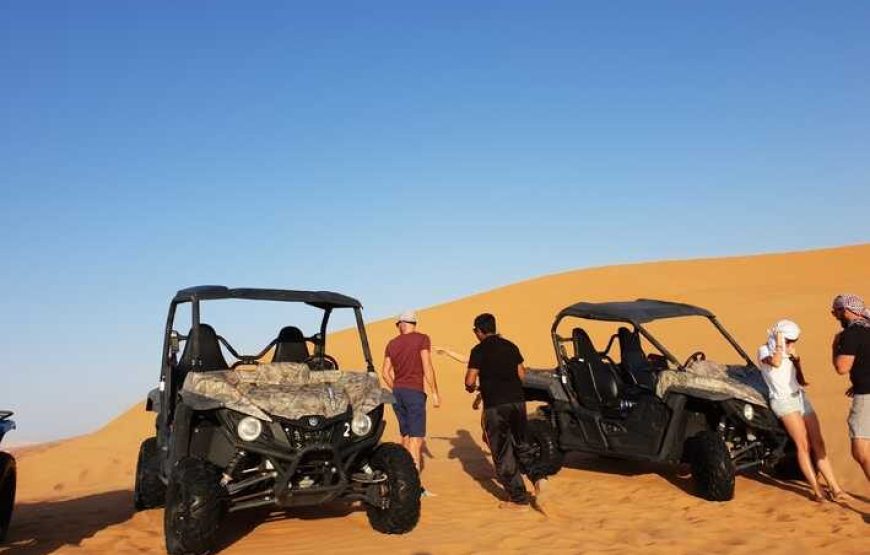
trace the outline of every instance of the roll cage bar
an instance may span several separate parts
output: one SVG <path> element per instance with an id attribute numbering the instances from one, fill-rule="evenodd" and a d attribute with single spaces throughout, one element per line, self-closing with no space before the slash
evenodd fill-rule
<path id="1" fill-rule="evenodd" d="M 705 309 L 686 304 L 646 299 L 639 299 L 635 301 L 599 303 L 577 303 L 566 308 L 559 312 L 551 328 L 551 334 L 560 369 L 565 370 L 563 343 L 571 342 L 571 338 L 560 337 L 557 332 L 558 327 L 565 318 L 575 318 L 596 321 L 615 322 L 629 324 L 680 370 L 685 371 L 684 365 L 660 342 L 642 324 L 664 319 L 693 316 L 700 316 L 709 320 L 726 340 L 740 355 L 749 366 L 755 367 L 755 364 L 730 333 L 726 330 L 713 313 Z M 608 353 L 615 337 L 611 337 L 603 354 Z"/>

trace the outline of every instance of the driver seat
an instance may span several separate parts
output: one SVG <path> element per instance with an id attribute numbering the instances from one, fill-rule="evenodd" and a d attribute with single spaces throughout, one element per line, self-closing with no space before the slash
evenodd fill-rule
<path id="1" fill-rule="evenodd" d="M 310 357 L 310 355 L 303 332 L 298 328 L 293 326 L 288 326 L 281 329 L 277 337 L 272 362 L 293 362 L 297 363 L 304 362 Z"/>
<path id="2" fill-rule="evenodd" d="M 589 335 L 580 327 L 572 329 L 572 340 L 575 351 L 575 356 L 570 365 L 572 380 L 580 398 L 588 398 L 590 386 L 602 407 L 615 407 L 619 405 L 623 384 L 615 369 L 595 348 Z"/>
<path id="3" fill-rule="evenodd" d="M 193 327 L 189 332 L 180 358 L 174 369 L 174 382 L 180 389 L 187 374 L 191 371 L 201 372 L 226 370 L 230 369 L 222 353 L 217 333 L 209 324 L 199 323 L 199 339 L 200 355 L 198 361 L 194 360 L 193 351 Z"/>

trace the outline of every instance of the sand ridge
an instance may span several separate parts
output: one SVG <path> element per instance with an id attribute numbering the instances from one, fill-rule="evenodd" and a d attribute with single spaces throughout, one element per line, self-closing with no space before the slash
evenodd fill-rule
<path id="1" fill-rule="evenodd" d="M 421 523 L 411 534 L 388 537 L 371 531 L 363 511 L 341 505 L 283 512 L 234 515 L 222 554 L 301 553 L 495 553 L 531 551 L 549 553 L 621 553 L 639 550 L 649 553 L 793 553 L 797 552 L 868 553 L 869 487 L 849 456 L 845 418 L 848 410 L 847 379 L 834 374 L 828 362 L 830 339 L 837 326 L 827 312 L 832 296 L 846 290 L 870 296 L 870 244 L 817 251 L 721 259 L 653 263 L 590 269 L 542 277 L 419 311 L 421 330 L 431 335 L 434 343 L 466 353 L 474 343 L 470 322 L 482 310 L 496 313 L 502 333 L 519 344 L 530 366 L 547 367 L 555 363 L 547 333 L 553 316 L 563 306 L 581 300 L 609 300 L 648 297 L 690 302 L 713 310 L 751 354 L 764 337 L 765 328 L 782 316 L 798 321 L 804 331 L 800 347 L 812 401 L 820 417 L 833 464 L 845 487 L 861 498 L 850 507 L 810 503 L 803 483 L 775 481 L 765 477 L 739 477 L 735 501 L 717 505 L 692 496 L 690 479 L 663 467 L 570 454 L 565 467 L 552 481 L 547 516 L 536 512 L 516 514 L 496 509 L 500 497 L 469 395 L 461 388 L 462 365 L 445 357 L 436 357 L 443 407 L 430 410 L 428 453 L 422 481 L 439 496 L 424 499 Z M 153 431 L 153 414 L 144 412 L 144 402 L 92 434 L 49 445 L 19 450 L 19 500 L 7 544 L 0 552 L 44 555 L 50 553 L 163 553 L 162 510 L 132 512 L 133 471 L 139 442 Z M 346 367 L 361 366 L 359 349 L 348 332 L 332 336 L 330 350 Z M 391 319 L 370 324 L 369 333 L 377 365 L 387 340 L 396 332 Z M 697 337 L 681 336 L 675 348 L 690 348 Z M 387 439 L 396 439 L 394 417 L 389 410 Z"/>

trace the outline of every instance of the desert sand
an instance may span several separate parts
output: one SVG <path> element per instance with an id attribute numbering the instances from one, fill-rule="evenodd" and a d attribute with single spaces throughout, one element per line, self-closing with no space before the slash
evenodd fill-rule
<path id="1" fill-rule="evenodd" d="M 500 496 L 479 431 L 479 414 L 471 409 L 471 397 L 462 388 L 463 365 L 445 357 L 434 357 L 443 400 L 441 409 L 430 409 L 428 452 L 422 481 L 438 496 L 424 499 L 421 522 L 411 534 L 389 537 L 370 530 L 363 510 L 341 506 L 236 516 L 225 537 L 223 554 L 318 553 L 502 553 L 511 552 L 596 553 L 764 553 L 768 555 L 823 552 L 841 554 L 870 552 L 870 488 L 849 454 L 846 424 L 848 378 L 835 375 L 829 364 L 830 339 L 838 327 L 827 311 L 833 295 L 848 290 L 870 297 L 870 244 L 818 251 L 721 259 L 652 263 L 582 270 L 534 279 L 431 308 L 419 309 L 420 330 L 431 335 L 434 343 L 466 353 L 472 347 L 471 320 L 480 311 L 496 313 L 502 334 L 518 343 L 531 367 L 552 367 L 555 362 L 547 333 L 555 311 L 572 302 L 652 297 L 693 303 L 712 309 L 751 354 L 764 339 L 765 331 L 774 320 L 785 317 L 798 321 L 805 331 L 799 345 L 813 403 L 820 417 L 833 464 L 845 488 L 860 498 L 849 506 L 812 503 L 802 482 L 779 482 L 763 476 L 739 477 L 734 501 L 711 504 L 692 495 L 691 480 L 671 470 L 650 465 L 571 455 L 562 471 L 552 479 L 547 515 L 534 511 L 519 514 L 497 509 Z M 19 498 L 8 541 L 0 552 L 40 555 L 51 553 L 163 553 L 162 510 L 133 513 L 132 501 L 133 474 L 138 444 L 153 430 L 153 415 L 144 411 L 143 402 L 89 436 L 19 450 Z M 347 332 L 333 336 L 330 350 L 346 368 L 361 367 L 359 349 Z M 385 342 L 396 332 L 391 321 L 370 323 L 369 332 L 376 364 L 380 364 Z M 668 342 L 683 354 L 700 339 L 690 331 Z M 389 410 L 386 439 L 396 439 L 396 425 Z"/>

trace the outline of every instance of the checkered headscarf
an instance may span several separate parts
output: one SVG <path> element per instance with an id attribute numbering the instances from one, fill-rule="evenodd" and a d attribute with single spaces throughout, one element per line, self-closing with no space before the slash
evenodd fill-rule
<path id="1" fill-rule="evenodd" d="M 837 296 L 833 301 L 832 305 L 834 309 L 842 309 L 847 310 L 861 317 L 853 322 L 849 325 L 857 325 L 870 327 L 870 311 L 865 306 L 863 299 L 859 296 L 855 294 L 844 293 Z"/>

